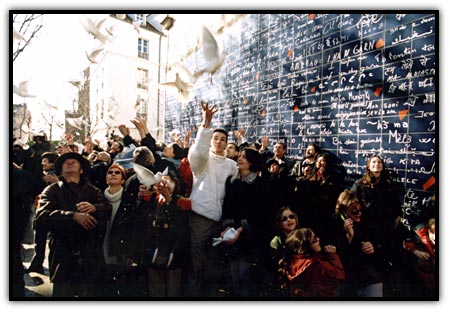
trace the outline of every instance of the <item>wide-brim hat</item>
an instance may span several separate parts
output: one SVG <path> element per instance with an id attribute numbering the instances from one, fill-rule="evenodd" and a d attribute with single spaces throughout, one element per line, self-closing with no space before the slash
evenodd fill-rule
<path id="1" fill-rule="evenodd" d="M 88 160 L 83 156 L 80 154 L 72 152 L 68 153 L 66 153 L 58 157 L 55 162 L 55 173 L 60 176 L 63 163 L 68 159 L 73 159 L 77 160 L 80 164 L 82 169 L 83 169 L 83 173 L 87 173 L 87 172 L 90 168 L 90 164 Z"/>

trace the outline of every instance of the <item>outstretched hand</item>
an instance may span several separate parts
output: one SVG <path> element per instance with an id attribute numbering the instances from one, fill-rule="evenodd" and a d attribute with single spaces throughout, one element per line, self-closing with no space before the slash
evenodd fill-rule
<path id="1" fill-rule="evenodd" d="M 213 116 L 218 110 L 217 106 L 214 104 L 210 107 L 208 103 L 206 102 L 201 101 L 201 105 L 203 113 L 202 114 L 203 119 L 204 123 L 205 124 L 209 126 L 209 125 L 211 122 Z"/>
<path id="2" fill-rule="evenodd" d="M 148 129 L 147 127 L 146 120 L 142 118 L 138 117 L 133 118 L 131 121 L 135 126 L 138 130 L 142 138 L 148 133 Z"/>

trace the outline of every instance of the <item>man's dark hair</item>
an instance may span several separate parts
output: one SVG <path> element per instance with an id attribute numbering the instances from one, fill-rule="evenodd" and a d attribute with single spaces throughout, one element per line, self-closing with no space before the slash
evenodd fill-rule
<path id="1" fill-rule="evenodd" d="M 218 132 L 223 133 L 226 137 L 226 141 L 228 138 L 228 134 L 225 129 L 221 128 L 215 128 L 213 132 L 213 133 Z"/>
<path id="2" fill-rule="evenodd" d="M 48 159 L 49 163 L 55 163 L 57 158 L 58 158 L 59 155 L 57 153 L 51 152 L 44 152 L 43 154 L 42 152 L 41 159 L 47 158 L 45 159 Z"/>

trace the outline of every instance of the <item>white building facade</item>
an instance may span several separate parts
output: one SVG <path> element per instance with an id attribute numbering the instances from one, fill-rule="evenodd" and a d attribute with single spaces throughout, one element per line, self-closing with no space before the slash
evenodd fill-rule
<path id="1" fill-rule="evenodd" d="M 106 29 L 112 30 L 112 34 L 106 42 L 104 50 L 96 58 L 97 63 L 91 63 L 87 73 L 84 92 L 87 92 L 88 103 L 79 103 L 80 110 L 89 111 L 89 115 L 85 116 L 88 133 L 94 138 L 102 140 L 113 132 L 119 134 L 118 126 L 124 124 L 132 130 L 131 135 L 139 140 L 139 135 L 130 120 L 138 116 L 146 119 L 148 128 L 156 139 L 163 138 L 162 125 L 164 118 L 164 109 L 165 99 L 164 94 L 156 86 L 165 79 L 167 59 L 166 55 L 168 40 L 166 35 L 167 31 L 160 32 L 144 21 L 149 16 L 145 14 L 135 15 L 129 13 L 124 21 L 112 14 L 104 24 Z M 136 28 L 133 24 L 140 20 L 142 24 Z"/>

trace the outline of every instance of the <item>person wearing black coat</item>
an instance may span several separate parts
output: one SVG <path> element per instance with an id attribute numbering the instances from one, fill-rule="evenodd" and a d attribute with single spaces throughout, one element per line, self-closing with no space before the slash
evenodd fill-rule
<path id="1" fill-rule="evenodd" d="M 267 180 L 257 174 L 265 168 L 261 155 L 253 148 L 244 148 L 240 153 L 237 163 L 239 170 L 236 175 L 229 177 L 226 182 L 226 190 L 224 199 L 222 220 L 223 228 L 222 237 L 229 228 L 234 228 L 238 235 L 231 241 L 225 242 L 226 257 L 229 267 L 233 296 L 240 297 L 261 297 L 266 287 L 264 280 L 267 276 L 266 271 L 270 263 L 269 250 L 269 243 L 273 236 L 272 225 L 273 202 Z"/>
<path id="2" fill-rule="evenodd" d="M 33 202 L 35 196 L 39 194 L 40 190 L 40 183 L 31 173 L 23 169 L 18 169 L 13 166 L 12 171 L 12 202 L 10 214 L 12 223 L 10 223 L 12 235 L 11 246 L 12 252 L 11 271 L 12 295 L 10 292 L 10 298 L 25 297 L 25 283 L 23 277 L 24 272 L 21 254 L 21 245 L 24 238 L 26 228 L 31 212 L 30 208 Z"/>
<path id="3" fill-rule="evenodd" d="M 143 265 L 146 266 L 150 297 L 180 297 L 182 293 L 182 274 L 189 257 L 188 212 L 184 210 L 177 204 L 178 200 L 178 181 L 170 172 L 168 175 L 162 176 L 161 181 L 154 185 L 151 191 L 146 190 L 141 185 L 141 191 L 144 195 L 143 199 L 134 216 L 134 224 L 140 230 L 136 238 L 141 244 L 139 250 Z"/>
<path id="4" fill-rule="evenodd" d="M 102 247 L 107 222 L 111 213 L 111 208 L 100 190 L 89 183 L 86 179 L 84 174 L 89 168 L 89 161 L 78 153 L 66 153 L 56 159 L 55 168 L 56 174 L 61 175 L 61 181 L 52 184 L 45 188 L 40 197 L 39 206 L 35 220 L 38 225 L 49 229 L 51 236 L 49 244 L 50 251 L 49 258 L 50 280 L 53 284 L 53 297 L 96 297 L 100 292 L 102 271 L 105 265 Z"/>
<path id="5" fill-rule="evenodd" d="M 137 297 L 148 296 L 148 289 L 146 273 L 143 256 L 143 244 L 148 242 L 148 238 L 142 238 L 142 218 L 138 217 L 143 210 L 142 206 L 146 204 L 144 198 L 140 192 L 141 183 L 135 173 L 126 180 L 120 204 L 118 208 L 112 224 L 109 240 L 109 254 L 119 260 L 121 271 L 116 273 L 116 277 L 122 285 L 120 296 Z M 145 146 L 139 146 L 133 152 L 133 162 L 149 169 L 153 167 L 155 160 L 153 153 Z"/>
<path id="6" fill-rule="evenodd" d="M 323 239 L 324 243 L 337 246 L 337 253 L 340 257 L 345 269 L 346 277 L 346 281 L 340 286 L 340 296 L 352 298 L 357 297 L 383 297 L 382 266 L 383 259 L 380 254 L 380 242 L 371 230 L 367 223 L 360 203 L 355 192 L 350 190 L 344 190 L 339 196 L 336 205 L 336 211 L 330 218 L 329 223 L 324 232 Z"/>
<path id="7" fill-rule="evenodd" d="M 399 189 L 392 178 L 384 162 L 380 156 L 375 155 L 369 158 L 366 164 L 366 172 L 364 176 L 353 183 L 352 190 L 356 191 L 359 201 L 362 206 L 362 211 L 370 229 L 380 242 L 380 256 L 384 259 L 385 269 L 384 279 L 385 285 L 385 295 L 390 296 L 404 296 L 400 293 L 404 288 L 399 284 L 407 276 L 408 272 L 404 270 L 404 251 L 402 245 L 406 228 L 400 223 L 401 217 L 403 214 L 400 199 L 401 199 Z"/>

